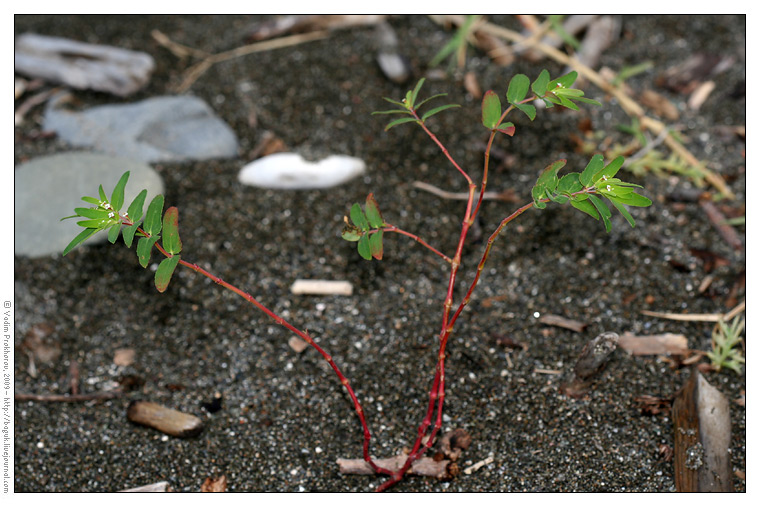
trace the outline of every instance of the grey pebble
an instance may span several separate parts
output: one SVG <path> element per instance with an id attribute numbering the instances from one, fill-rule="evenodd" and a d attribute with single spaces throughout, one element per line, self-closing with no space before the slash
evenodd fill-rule
<path id="1" fill-rule="evenodd" d="M 164 192 L 164 186 L 161 177 L 150 167 L 140 162 L 91 153 L 77 152 L 36 158 L 15 168 L 14 176 L 15 193 L 14 210 L 14 224 L 15 232 L 14 253 L 21 256 L 38 257 L 60 253 L 82 229 L 74 219 L 59 221 L 63 217 L 74 215 L 74 207 L 90 207 L 81 200 L 82 196 L 97 196 L 99 183 L 103 185 L 106 194 L 110 196 L 114 186 L 125 171 L 130 171 L 130 178 L 125 191 L 125 207 L 129 204 L 143 188 L 148 190 L 146 204 L 156 195 Z M 84 244 L 95 244 L 106 240 L 106 233 L 97 233 Z"/>

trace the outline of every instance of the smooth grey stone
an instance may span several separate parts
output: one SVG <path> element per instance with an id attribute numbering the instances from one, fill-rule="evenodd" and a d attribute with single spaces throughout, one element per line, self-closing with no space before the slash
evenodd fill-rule
<path id="1" fill-rule="evenodd" d="M 34 78 L 41 78 L 51 82 L 60 83 L 78 89 L 89 89 L 111 93 L 123 97 L 133 94 L 147 84 L 155 67 L 154 59 L 149 54 L 105 45 L 95 45 L 58 37 L 51 37 L 30 33 L 26 33 L 15 38 L 14 64 L 15 72 Z"/>
<path id="2" fill-rule="evenodd" d="M 21 256 L 40 257 L 60 253 L 83 228 L 75 223 L 80 219 L 59 220 L 63 217 L 73 215 L 75 207 L 90 207 L 91 205 L 81 200 L 82 196 L 98 197 L 98 185 L 102 184 L 108 198 L 123 172 L 130 171 L 130 177 L 125 190 L 124 210 L 143 188 L 148 190 L 144 206 L 144 212 L 155 195 L 164 193 L 163 179 L 150 167 L 140 162 L 97 154 L 77 152 L 36 158 L 15 168 L 15 207 L 14 211 L 15 243 L 14 253 Z M 106 242 L 107 232 L 100 232 L 88 239 L 84 245 Z"/>
<path id="3" fill-rule="evenodd" d="M 62 140 L 76 147 L 90 147 L 100 152 L 147 162 L 162 162 L 236 157 L 238 153 L 238 140 L 232 129 L 214 113 L 210 107 L 200 98 L 189 96 L 165 96 L 153 98 L 131 104 L 108 105 L 96 107 L 80 112 L 67 111 L 59 108 L 66 95 L 57 95 L 49 104 L 44 114 L 43 129 L 56 132 Z"/>

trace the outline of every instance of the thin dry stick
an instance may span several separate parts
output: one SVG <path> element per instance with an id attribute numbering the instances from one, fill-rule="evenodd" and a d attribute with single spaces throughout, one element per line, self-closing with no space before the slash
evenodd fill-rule
<path id="1" fill-rule="evenodd" d="M 204 73 L 212 66 L 217 63 L 249 54 L 287 47 L 303 43 L 326 38 L 330 33 L 323 30 L 311 33 L 288 36 L 266 41 L 259 42 L 237 48 L 217 54 L 207 56 L 200 62 L 187 69 L 183 81 L 177 88 L 177 92 L 181 93 L 185 91 Z"/>
<path id="2" fill-rule="evenodd" d="M 413 187 L 430 193 L 444 199 L 457 200 L 467 200 L 470 195 L 466 192 L 450 192 L 439 188 L 426 182 L 418 181 L 414 181 L 412 184 Z M 505 196 L 505 192 L 500 192 L 491 191 L 483 193 L 483 200 L 508 200 Z"/>
<path id="3" fill-rule="evenodd" d="M 644 315 L 678 321 L 697 322 L 711 322 L 726 321 L 730 320 L 741 312 L 745 311 L 746 305 L 746 301 L 742 301 L 738 305 L 728 312 L 723 314 L 718 313 L 708 314 L 685 314 L 665 312 L 659 312 L 644 310 L 640 311 Z"/>
<path id="4" fill-rule="evenodd" d="M 657 136 L 668 128 L 661 122 L 647 116 L 641 106 L 632 99 L 620 88 L 614 87 L 603 78 L 594 70 L 559 50 L 540 42 L 534 42 L 532 46 L 556 61 L 572 67 L 581 75 L 605 92 L 615 97 L 628 115 L 639 119 L 641 125 L 651 131 Z M 668 134 L 664 141 L 666 145 L 689 164 L 697 168 L 712 185 L 722 194 L 731 199 L 736 198 L 721 176 L 702 166 L 698 160 L 681 144 Z M 478 30 L 488 34 L 522 44 L 527 43 L 529 39 L 518 33 L 491 23 L 485 23 L 478 26 Z M 464 18 L 460 16 L 448 16 L 447 18 L 457 24 L 464 23 Z"/>
<path id="5" fill-rule="evenodd" d="M 83 394 L 60 395 L 50 394 L 45 395 L 39 394 L 34 394 L 16 393 L 13 398 L 17 401 L 30 401 L 53 402 L 79 402 L 97 400 L 104 400 L 116 398 L 122 396 L 123 392 L 119 389 L 108 391 L 101 391 Z"/>

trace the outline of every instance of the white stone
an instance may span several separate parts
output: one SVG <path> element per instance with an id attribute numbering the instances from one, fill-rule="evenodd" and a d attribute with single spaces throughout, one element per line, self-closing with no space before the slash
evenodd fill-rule
<path id="1" fill-rule="evenodd" d="M 317 162 L 306 161 L 300 154 L 290 153 L 277 153 L 255 160 L 242 168 L 238 176 L 239 181 L 244 184 L 263 188 L 284 189 L 304 189 L 327 188 L 342 184 L 364 173 L 366 166 L 363 160 L 345 155 L 332 155 Z"/>

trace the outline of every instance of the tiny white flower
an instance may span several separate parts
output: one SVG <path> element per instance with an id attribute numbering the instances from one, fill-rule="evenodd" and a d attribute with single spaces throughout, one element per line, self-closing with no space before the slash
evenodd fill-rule
<path id="1" fill-rule="evenodd" d="M 116 215 L 112 212 L 111 211 L 108 215 L 109 218 L 112 218 Z"/>
<path id="2" fill-rule="evenodd" d="M 611 192 L 612 188 L 611 185 L 607 185 L 606 187 L 608 192 Z"/>

